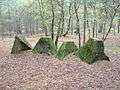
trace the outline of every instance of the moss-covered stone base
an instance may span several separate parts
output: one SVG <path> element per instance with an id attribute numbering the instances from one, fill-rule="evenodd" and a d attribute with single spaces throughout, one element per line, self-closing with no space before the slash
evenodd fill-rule
<path id="1" fill-rule="evenodd" d="M 13 54 L 18 53 L 20 53 L 22 51 L 31 50 L 32 47 L 31 46 L 27 41 L 24 36 L 15 36 L 15 40 L 13 45 L 11 53 Z"/>
<path id="2" fill-rule="evenodd" d="M 94 39 L 89 39 L 86 44 L 85 44 L 80 48 L 79 49 L 76 53 L 77 56 L 83 61 L 89 63 L 87 64 L 91 64 L 95 62 L 95 61 L 102 60 L 109 60 L 109 58 L 105 55 L 104 50 L 104 45 L 103 41 L 101 41 Z"/>
<path id="3" fill-rule="evenodd" d="M 63 59 L 68 55 L 71 53 L 76 52 L 78 49 L 74 42 L 64 42 L 60 47 L 58 51 L 56 56 L 57 58 L 62 60 Z"/>
<path id="4" fill-rule="evenodd" d="M 42 54 L 43 53 L 55 55 L 57 52 L 57 48 L 53 42 L 51 38 L 40 38 L 33 50 L 34 53 L 38 53 Z"/>

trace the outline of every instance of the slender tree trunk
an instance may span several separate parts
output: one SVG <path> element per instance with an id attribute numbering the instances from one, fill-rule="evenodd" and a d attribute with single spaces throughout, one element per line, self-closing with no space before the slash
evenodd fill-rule
<path id="1" fill-rule="evenodd" d="M 65 17 L 64 4 L 64 0 L 57 0 L 57 4 L 59 5 L 61 9 L 61 11 L 62 15 L 61 13 L 62 21 L 62 26 L 60 34 L 61 37 L 64 32 L 65 21 Z M 61 5 L 60 3 L 61 1 Z"/>
<path id="2" fill-rule="evenodd" d="M 33 35 L 32 28 L 31 21 L 30 23 L 30 31 L 31 37 Z"/>
<path id="3" fill-rule="evenodd" d="M 8 17 L 9 21 L 11 18 L 10 7 L 8 3 Z M 9 35 L 11 35 L 11 26 L 9 22 L 8 27 Z"/>
<path id="4" fill-rule="evenodd" d="M 52 13 L 52 17 L 51 30 L 51 37 L 54 42 L 54 23 L 55 15 L 54 11 L 53 0 L 51 0 Z"/>
<path id="5" fill-rule="evenodd" d="M 42 19 L 42 23 L 45 34 L 45 36 L 48 36 L 48 32 L 47 28 L 44 17 L 44 12 L 42 4 L 43 4 L 42 1 L 42 0 L 41 1 L 41 2 L 40 4 L 40 0 L 38 0 L 39 8 L 40 15 Z"/>
<path id="6" fill-rule="evenodd" d="M 83 44 L 85 44 L 86 38 L 86 19 L 87 11 L 86 0 L 84 2 L 84 33 L 83 40 Z"/>
<path id="7" fill-rule="evenodd" d="M 57 34 L 55 42 L 56 47 L 58 44 L 58 40 L 60 36 L 61 27 L 60 29 L 61 25 L 61 17 L 58 24 L 59 26 L 58 27 Z"/>
<path id="8" fill-rule="evenodd" d="M 76 19 L 77 25 L 77 29 L 79 40 L 79 49 L 81 46 L 81 36 L 80 32 L 79 19 L 78 14 L 78 10 L 77 6 L 76 8 L 77 4 L 76 0 L 74 0 L 74 5 L 76 18 L 77 20 Z"/>
<path id="9" fill-rule="evenodd" d="M 62 25 L 61 36 L 64 32 L 64 23 L 65 25 L 64 20 L 64 11 L 62 7 Z"/>
<path id="10" fill-rule="evenodd" d="M 96 31 L 95 29 L 96 33 L 96 39 L 98 37 L 98 33 L 97 24 L 97 20 L 96 23 Z"/>
<path id="11" fill-rule="evenodd" d="M 75 34 L 74 33 L 73 26 L 73 20 L 74 20 L 72 16 L 71 21 L 71 27 L 70 25 L 71 29 L 71 35 Z M 74 7 L 72 7 L 72 13 L 75 12 L 73 11 Z"/>
<path id="12" fill-rule="evenodd" d="M 111 30 L 113 23 L 113 21 L 117 12 L 118 7 L 119 9 L 120 4 L 119 4 L 116 9 L 115 9 L 112 17 L 110 22 L 110 26 L 108 30 L 108 31 L 103 39 L 104 42 L 107 38 L 107 37 L 109 34 Z"/>
<path id="13" fill-rule="evenodd" d="M 73 20 L 71 20 L 71 35 L 75 34 L 74 33 L 73 26 Z"/>
<path id="14" fill-rule="evenodd" d="M 35 26 L 36 30 L 36 34 L 38 34 L 39 30 L 39 27 L 38 20 L 36 20 L 36 28 Z"/>
<path id="15" fill-rule="evenodd" d="M 96 23 L 94 19 L 93 23 L 93 27 L 92 29 L 93 31 L 92 36 L 94 39 L 95 35 L 95 25 Z"/>
<path id="16" fill-rule="evenodd" d="M 67 27 L 67 32 L 66 30 L 65 34 L 62 35 L 65 37 L 67 35 L 70 29 L 71 21 L 72 16 L 71 15 L 71 8 L 72 4 L 70 2 L 69 11 L 69 16 L 70 14 Z"/>
<path id="17" fill-rule="evenodd" d="M 70 15 L 68 23 L 67 30 L 65 33 L 65 34 L 62 35 L 65 37 L 67 35 L 70 29 L 71 17 Z"/>
<path id="18" fill-rule="evenodd" d="M 103 33 L 104 35 L 103 27 L 104 27 L 103 23 L 100 23 L 99 25 L 99 29 L 98 33 Z"/>
<path id="19" fill-rule="evenodd" d="M 117 30 L 118 28 L 118 33 L 120 33 L 120 18 L 118 21 Z"/>
<path id="20" fill-rule="evenodd" d="M 114 32 L 114 36 L 116 33 L 116 25 L 113 25 Z"/>
<path id="21" fill-rule="evenodd" d="M 2 31 L 1 29 L 1 35 L 3 41 L 4 39 L 4 24 L 2 23 L 1 27 Z"/>
<path id="22" fill-rule="evenodd" d="M 106 27 L 106 22 L 107 24 L 106 20 L 104 24 L 102 24 L 102 29 L 101 27 L 103 34 L 103 38 L 104 38 L 106 31 L 105 33 Z"/>
<path id="23" fill-rule="evenodd" d="M 90 33 L 91 29 L 90 31 L 89 20 L 89 16 L 87 12 L 87 21 L 86 21 L 88 32 L 88 38 L 90 38 L 90 37 L 91 31 Z"/>
<path id="24" fill-rule="evenodd" d="M 96 25 L 96 8 L 97 7 L 93 6 L 93 12 L 94 16 L 93 25 L 93 37 L 92 35 L 93 39 L 95 37 L 95 33 L 96 29 L 95 31 L 96 27 L 95 29 Z"/>

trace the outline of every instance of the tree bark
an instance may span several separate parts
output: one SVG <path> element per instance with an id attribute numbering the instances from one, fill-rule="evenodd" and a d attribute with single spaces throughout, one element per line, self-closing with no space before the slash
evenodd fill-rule
<path id="1" fill-rule="evenodd" d="M 61 24 L 61 17 L 58 24 L 59 26 L 58 27 L 57 34 L 55 42 L 56 47 L 58 44 L 58 40 L 60 36 L 60 32 L 61 28 L 60 30 Z"/>
<path id="2" fill-rule="evenodd" d="M 62 21 L 62 26 L 60 34 L 61 37 L 64 32 L 65 21 L 64 17 L 65 13 L 64 8 L 64 0 L 61 0 L 61 4 L 59 0 L 57 0 L 57 4 L 59 5 L 61 9 L 61 11 L 62 15 L 61 13 Z"/>
<path id="3" fill-rule="evenodd" d="M 76 18 L 77 25 L 77 29 L 79 40 L 79 49 L 81 46 L 81 40 L 80 27 L 79 25 L 80 21 L 79 23 L 78 11 L 79 8 L 75 7 L 77 6 L 77 4 L 76 0 L 74 0 L 74 6 Z"/>
<path id="4" fill-rule="evenodd" d="M 113 23 L 113 21 L 117 12 L 118 7 L 119 9 L 120 3 L 114 11 L 113 15 L 111 19 L 110 26 L 108 30 L 108 31 L 103 39 L 104 42 L 107 38 L 107 37 L 109 34 L 111 30 Z"/>
<path id="5" fill-rule="evenodd" d="M 71 9 L 72 3 L 70 3 L 69 8 L 69 16 L 70 14 L 67 27 L 67 32 L 66 30 L 65 34 L 62 35 L 65 37 L 67 35 L 70 29 L 71 21 L 72 16 L 71 15 Z"/>
<path id="6" fill-rule="evenodd" d="M 47 27 L 45 24 L 46 24 L 45 21 L 44 16 L 43 12 L 44 13 L 42 5 L 40 5 L 42 4 L 42 0 L 41 1 L 41 2 L 40 4 L 40 0 L 38 0 L 39 8 L 40 15 L 42 19 L 42 22 L 43 28 L 45 32 L 45 36 L 48 36 L 48 32 Z"/>
<path id="7" fill-rule="evenodd" d="M 91 29 L 90 31 L 89 20 L 89 16 L 87 12 L 87 21 L 86 21 L 88 32 L 88 36 L 90 39 Z"/>
<path id="8" fill-rule="evenodd" d="M 86 19 L 87 11 L 86 0 L 84 2 L 84 33 L 83 40 L 83 44 L 85 44 L 86 38 Z"/>
<path id="9" fill-rule="evenodd" d="M 118 25 L 117 25 L 117 28 L 118 28 L 118 33 L 120 33 L 120 19 L 118 20 Z M 119 17 L 120 18 L 120 17 Z"/>
<path id="10" fill-rule="evenodd" d="M 54 42 L 54 23 L 55 15 L 54 11 L 53 0 L 51 0 L 51 4 L 52 12 L 52 17 L 51 30 L 51 37 Z"/>

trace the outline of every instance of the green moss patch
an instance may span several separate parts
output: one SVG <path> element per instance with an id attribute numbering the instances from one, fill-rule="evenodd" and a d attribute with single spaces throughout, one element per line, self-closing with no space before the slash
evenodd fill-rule
<path id="1" fill-rule="evenodd" d="M 51 38 L 40 38 L 33 50 L 34 53 L 38 53 L 42 54 L 43 53 L 55 55 L 57 51 L 57 48 L 53 42 Z"/>
<path id="2" fill-rule="evenodd" d="M 63 59 L 68 55 L 71 53 L 76 52 L 78 49 L 74 42 L 64 42 L 60 47 L 58 50 L 56 57 L 59 59 Z"/>
<path id="3" fill-rule="evenodd" d="M 85 44 L 80 48 L 79 49 L 76 53 L 77 56 L 83 61 L 89 63 L 87 64 L 91 64 L 99 60 L 109 60 L 109 58 L 105 55 L 104 50 L 104 45 L 103 41 L 101 41 L 93 39 L 89 39 L 86 43 L 87 44 Z"/>
<path id="4" fill-rule="evenodd" d="M 24 36 L 15 36 L 15 40 L 13 45 L 11 53 L 13 54 L 18 53 L 20 53 L 22 51 L 31 50 L 31 46 L 27 41 Z"/>

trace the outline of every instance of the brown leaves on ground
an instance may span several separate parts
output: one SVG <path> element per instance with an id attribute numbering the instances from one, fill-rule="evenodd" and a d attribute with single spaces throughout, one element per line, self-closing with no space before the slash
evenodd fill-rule
<path id="1" fill-rule="evenodd" d="M 72 55 L 70 55 L 63 61 L 58 60 L 55 58 L 51 56 L 49 56 L 45 54 L 39 55 L 35 55 L 29 52 L 25 53 L 24 51 L 24 54 L 12 55 L 10 55 L 1 59 L 0 60 L 0 90 L 46 90 L 84 90 L 89 89 L 94 90 L 98 89 L 107 90 L 115 90 L 120 89 L 119 84 L 120 86 L 120 55 L 117 55 L 111 56 L 111 62 L 105 61 L 100 61 L 91 65 L 89 65 L 79 60 L 76 56 Z"/>
<path id="2" fill-rule="evenodd" d="M 108 61 L 100 61 L 95 63 L 91 65 L 89 65 L 85 63 L 80 60 L 76 56 L 72 55 L 70 55 L 67 57 L 62 61 L 61 61 L 57 59 L 53 57 L 55 56 L 49 56 L 45 54 L 41 54 L 39 55 L 33 54 L 30 52 L 24 52 L 20 54 L 12 55 L 10 54 L 10 50 L 13 42 L 2 42 L 1 40 L 0 45 L 0 90 L 119 90 L 120 88 L 120 54 L 115 54 L 110 56 L 110 62 Z"/>

